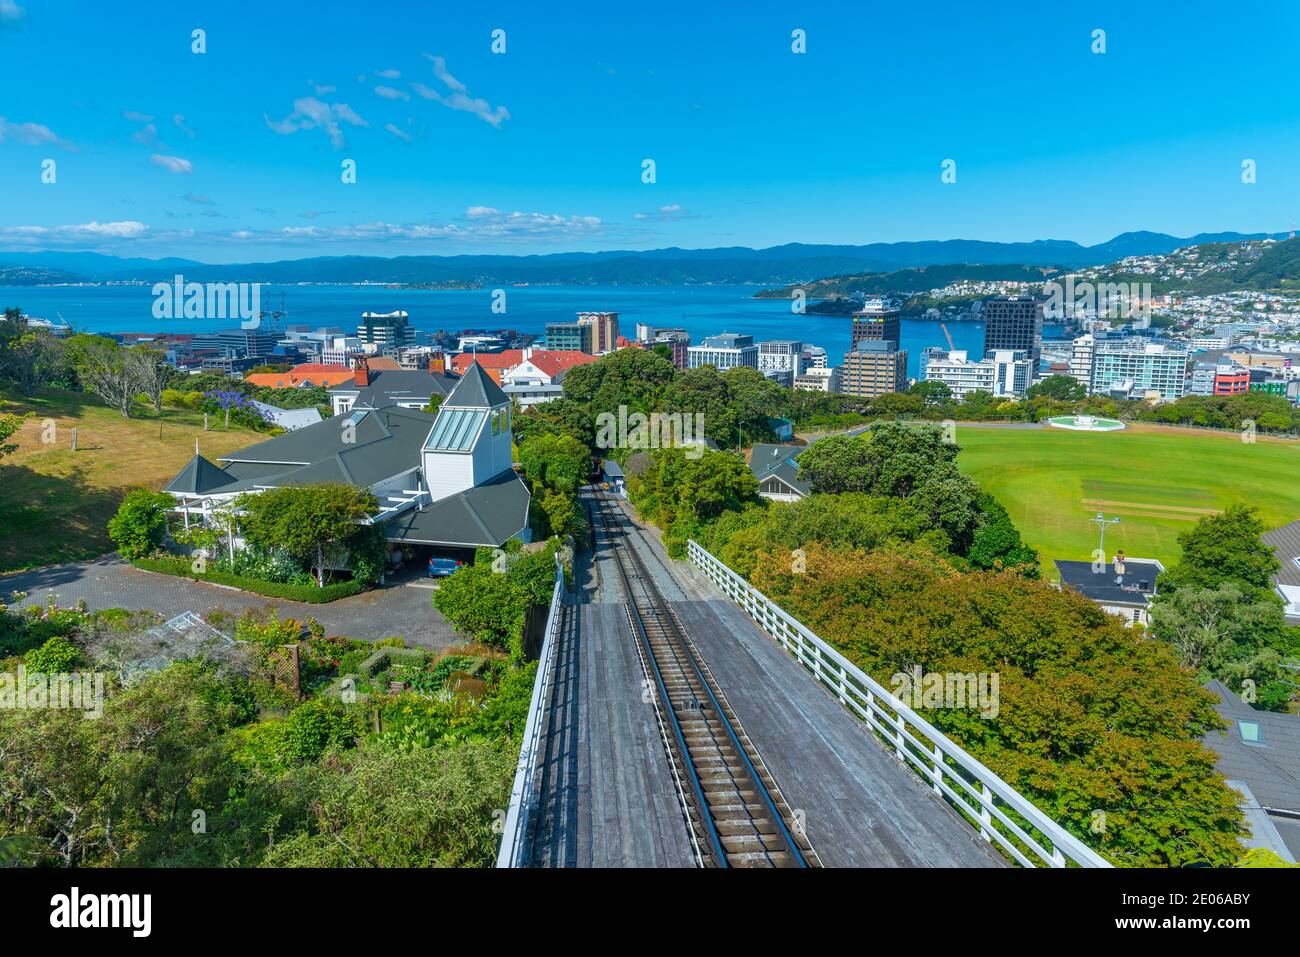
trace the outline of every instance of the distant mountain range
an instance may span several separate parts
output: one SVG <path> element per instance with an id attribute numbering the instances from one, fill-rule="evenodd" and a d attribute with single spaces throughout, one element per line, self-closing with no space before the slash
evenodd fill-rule
<path id="1" fill-rule="evenodd" d="M 497 285 L 525 283 L 579 285 L 733 283 L 783 285 L 854 273 L 879 272 L 943 264 L 968 264 L 1079 267 L 1110 263 L 1127 256 L 1163 254 L 1188 245 L 1269 238 L 1270 234 L 1212 233 L 1183 238 L 1152 232 L 1128 232 L 1093 247 L 1059 239 L 1011 243 L 959 240 L 878 243 L 861 245 L 789 244 L 767 248 L 729 247 L 689 250 L 674 247 L 647 251 L 574 252 L 524 256 L 488 255 L 376 257 L 370 256 L 319 257 L 293 260 L 216 265 L 178 258 L 157 259 L 124 258 L 88 252 L 0 252 L 0 275 L 14 282 L 119 281 L 157 281 L 170 279 L 178 272 L 195 281 L 306 282 Z M 58 278 L 39 279 L 41 269 Z"/>

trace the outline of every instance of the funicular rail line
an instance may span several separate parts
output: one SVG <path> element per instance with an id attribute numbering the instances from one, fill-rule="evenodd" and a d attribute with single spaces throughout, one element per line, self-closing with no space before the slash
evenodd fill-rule
<path id="1" fill-rule="evenodd" d="M 685 779 L 682 791 L 704 865 L 722 867 L 797 867 L 820 866 L 815 852 L 796 824 L 793 814 L 700 655 L 649 572 L 641 556 L 625 536 L 620 511 L 606 495 L 598 495 L 600 516 L 626 598 L 629 620 L 670 728 L 666 738 Z"/>

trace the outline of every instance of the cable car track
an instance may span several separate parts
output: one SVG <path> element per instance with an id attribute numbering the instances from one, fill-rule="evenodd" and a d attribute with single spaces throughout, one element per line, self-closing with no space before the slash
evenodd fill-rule
<path id="1" fill-rule="evenodd" d="M 625 532 L 620 510 L 607 495 L 597 493 L 600 516 L 623 589 L 630 626 L 638 643 L 650 683 L 658 697 L 666 726 L 664 738 L 683 777 L 681 792 L 703 864 L 716 867 L 820 867 L 817 855 L 795 822 L 795 817 L 700 655 Z"/>

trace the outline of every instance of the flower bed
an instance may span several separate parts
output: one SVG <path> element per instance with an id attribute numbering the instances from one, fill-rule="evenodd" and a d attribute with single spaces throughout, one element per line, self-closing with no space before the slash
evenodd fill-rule
<path id="1" fill-rule="evenodd" d="M 232 587 L 268 597 L 311 603 L 326 603 L 357 594 L 367 589 L 364 584 L 353 580 L 317 587 L 313 585 L 302 585 L 272 582 L 218 571 L 196 572 L 188 558 L 146 558 L 133 561 L 134 567 L 147 571 Z"/>

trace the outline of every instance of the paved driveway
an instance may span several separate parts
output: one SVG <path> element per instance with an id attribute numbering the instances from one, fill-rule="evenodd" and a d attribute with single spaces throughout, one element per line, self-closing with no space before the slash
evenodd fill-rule
<path id="1" fill-rule="evenodd" d="M 168 618 L 188 610 L 203 614 L 217 608 L 237 612 L 250 608 L 277 607 L 282 617 L 316 618 L 328 633 L 373 641 L 394 636 L 403 637 L 410 644 L 439 650 L 462 639 L 431 605 L 432 591 L 426 587 L 393 586 L 320 605 L 269 598 L 215 585 L 139 570 L 114 555 L 92 562 L 58 565 L 0 576 L 0 596 L 7 601 L 12 591 L 28 592 L 23 604 L 45 604 L 51 591 L 60 606 L 70 606 L 83 599 L 91 610 L 110 608 L 155 611 Z"/>

